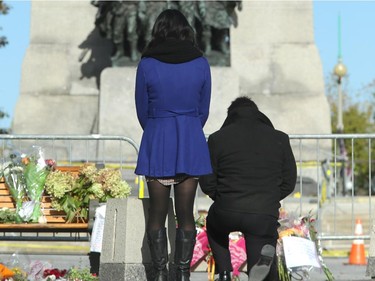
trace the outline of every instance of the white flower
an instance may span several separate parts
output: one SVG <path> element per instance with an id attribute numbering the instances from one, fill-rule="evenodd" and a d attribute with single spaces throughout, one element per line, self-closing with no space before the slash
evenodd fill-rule
<path id="1" fill-rule="evenodd" d="M 56 276 L 52 274 L 53 275 L 49 275 L 44 279 L 41 281 L 48 281 L 46 280 L 51 281 L 56 280 Z"/>
<path id="2" fill-rule="evenodd" d="M 46 224 L 47 222 L 47 220 L 45 216 L 43 215 L 38 218 L 38 223 L 42 224 Z"/>
<path id="3" fill-rule="evenodd" d="M 31 218 L 33 211 L 33 210 L 35 203 L 34 201 L 25 201 L 27 202 L 23 202 L 22 205 L 21 209 L 19 211 L 19 216 L 26 221 L 27 221 Z"/>

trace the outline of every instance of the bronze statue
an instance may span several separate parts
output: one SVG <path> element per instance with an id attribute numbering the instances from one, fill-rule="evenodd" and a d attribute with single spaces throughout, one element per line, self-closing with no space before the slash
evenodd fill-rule
<path id="1" fill-rule="evenodd" d="M 229 30 L 232 25 L 236 27 L 238 25 L 238 21 L 236 12 L 235 7 L 240 11 L 242 10 L 242 1 L 212 1 L 208 0 L 205 2 L 206 6 L 206 12 L 205 16 L 202 21 L 202 38 L 201 38 L 204 50 L 206 55 L 210 54 L 213 45 L 217 49 L 224 54 L 229 54 Z"/>
<path id="2" fill-rule="evenodd" d="M 151 39 L 151 34 L 153 26 L 156 20 L 156 19 L 161 12 L 166 9 L 169 8 L 169 2 L 168 0 L 166 1 L 145 1 L 145 14 L 144 14 L 140 16 L 140 20 L 142 28 L 142 29 L 143 38 L 146 46 Z"/>
<path id="3" fill-rule="evenodd" d="M 96 0 L 91 2 L 92 5 L 98 8 L 95 19 L 95 25 L 98 29 L 101 36 L 106 38 L 111 39 L 110 35 L 110 31 L 111 15 L 109 12 L 110 10 L 110 6 L 111 2 L 109 1 L 102 1 Z"/>
<path id="4" fill-rule="evenodd" d="M 123 65 L 123 60 L 125 56 L 125 42 L 127 44 L 129 55 L 131 61 L 138 61 L 138 35 L 137 26 L 138 14 L 142 12 L 144 8 L 144 1 L 118 1 L 92 1 L 92 4 L 98 8 L 95 23 L 99 30 L 100 34 L 113 42 L 115 49 L 114 55 L 111 57 L 113 66 L 118 66 Z"/>
<path id="5" fill-rule="evenodd" d="M 181 0 L 176 2 L 177 4 L 176 8 L 182 12 L 187 19 L 190 24 L 193 28 L 196 28 L 197 23 L 197 19 L 200 22 L 205 15 L 206 11 L 205 1 L 204 0 L 192 1 L 185 0 Z"/>
<path id="6" fill-rule="evenodd" d="M 98 8 L 95 21 L 95 25 L 99 31 L 100 35 L 105 38 L 111 40 L 114 46 L 114 51 L 111 58 L 113 66 L 123 66 L 130 62 L 136 62 L 139 58 L 139 48 L 143 48 L 151 40 L 151 35 L 152 27 L 158 15 L 165 9 L 170 8 L 180 10 L 186 17 L 193 28 L 197 31 L 198 41 L 211 63 L 221 65 L 229 65 L 229 30 L 232 25 L 236 27 L 238 23 L 236 10 L 242 11 L 242 1 L 222 1 L 202 0 L 194 1 L 180 0 L 176 1 L 168 0 L 152 1 L 146 0 L 132 1 L 120 0 L 114 1 L 98 0 L 94 0 L 90 3 Z M 219 51 L 210 55 L 213 49 Z"/>
<path id="7" fill-rule="evenodd" d="M 124 50 L 125 34 L 126 36 L 126 40 L 129 45 L 129 53 L 131 61 L 138 61 L 138 55 L 137 44 L 138 40 L 137 27 L 137 22 L 138 6 L 140 2 L 136 1 L 112 1 L 111 11 L 114 16 L 113 21 L 113 37 L 112 39 L 116 49 L 115 55 L 111 58 L 114 64 L 124 56 Z"/>

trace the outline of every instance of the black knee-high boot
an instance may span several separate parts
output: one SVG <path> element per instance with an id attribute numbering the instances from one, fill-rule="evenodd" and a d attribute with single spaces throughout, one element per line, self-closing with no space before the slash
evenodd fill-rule
<path id="1" fill-rule="evenodd" d="M 168 256 L 167 243 L 166 228 L 158 230 L 147 231 L 147 236 L 150 249 L 152 262 L 154 270 L 154 281 L 168 281 L 168 272 L 167 268 Z"/>
<path id="2" fill-rule="evenodd" d="M 176 281 L 190 281 L 190 264 L 192 259 L 194 247 L 196 240 L 196 230 L 190 231 L 185 231 L 181 229 L 176 229 L 176 245 L 175 254 L 176 276 Z"/>

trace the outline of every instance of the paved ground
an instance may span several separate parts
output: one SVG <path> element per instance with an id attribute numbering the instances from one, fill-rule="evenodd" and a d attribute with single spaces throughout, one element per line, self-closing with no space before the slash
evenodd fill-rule
<path id="1" fill-rule="evenodd" d="M 68 268 L 72 266 L 89 267 L 89 261 L 87 255 L 65 255 L 23 254 L 15 252 L 12 254 L 0 254 L 0 261 L 5 262 L 11 260 L 20 264 L 28 264 L 33 260 L 47 261 L 57 268 Z M 371 280 L 371 278 L 366 275 L 366 266 L 350 265 L 347 264 L 348 258 L 325 258 L 325 262 L 332 272 L 336 281 L 360 281 Z M 324 275 L 319 269 L 314 269 L 310 275 L 310 279 L 305 279 L 303 280 L 322 281 L 326 280 Z M 206 272 L 192 272 L 191 281 L 203 281 L 208 280 L 208 276 Z M 247 281 L 246 275 L 242 273 L 240 277 L 240 281 Z M 137 281 L 144 281 L 142 280 L 134 280 Z"/>

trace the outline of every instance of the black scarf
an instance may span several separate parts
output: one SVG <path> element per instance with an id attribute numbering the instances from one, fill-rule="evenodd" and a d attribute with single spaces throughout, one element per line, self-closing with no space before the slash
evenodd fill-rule
<path id="1" fill-rule="evenodd" d="M 182 63 L 187 62 L 202 56 L 202 52 L 198 48 L 194 46 L 192 42 L 185 40 L 179 40 L 172 38 L 167 38 L 167 40 L 156 45 L 157 46 L 149 47 L 142 53 L 142 58 L 149 57 L 154 58 L 160 61 L 168 63 Z"/>

